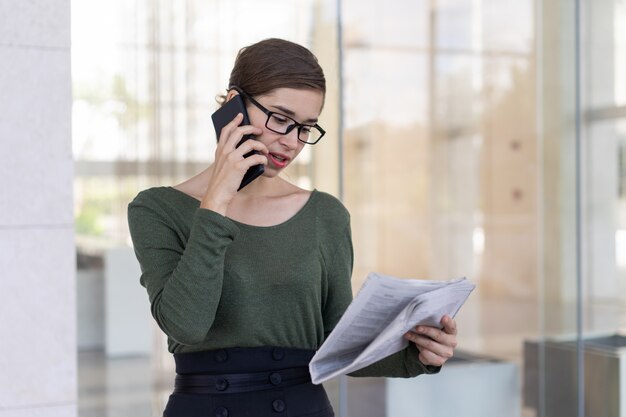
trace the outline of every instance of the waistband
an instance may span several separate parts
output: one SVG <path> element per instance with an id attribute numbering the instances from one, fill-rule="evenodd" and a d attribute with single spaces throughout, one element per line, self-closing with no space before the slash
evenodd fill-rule
<path id="1" fill-rule="evenodd" d="M 216 394 L 239 393 L 286 387 L 311 382 L 308 365 L 315 352 L 314 350 L 275 347 L 258 347 L 256 348 L 230 348 L 190 353 L 174 354 L 177 375 L 175 381 L 174 393 L 205 394 Z"/>
<path id="2" fill-rule="evenodd" d="M 309 371 L 307 367 L 291 368 L 280 370 L 252 373 L 223 374 L 217 375 L 198 374 L 176 375 L 174 393 L 201 394 L 221 394 L 238 393 L 256 391 L 278 388 L 282 388 L 304 383 L 311 382 Z"/>
<path id="3" fill-rule="evenodd" d="M 315 353 L 315 350 L 309 349 L 285 348 L 268 346 L 270 347 L 238 348 L 228 348 L 188 353 L 173 354 L 176 365 L 176 373 L 180 375 L 195 374 L 223 374 L 252 373 L 303 367 L 307 367 Z"/>

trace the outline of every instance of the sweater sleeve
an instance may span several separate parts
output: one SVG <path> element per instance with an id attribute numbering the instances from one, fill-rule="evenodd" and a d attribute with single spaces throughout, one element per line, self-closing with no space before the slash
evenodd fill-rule
<path id="1" fill-rule="evenodd" d="M 352 300 L 351 278 L 353 266 L 353 250 L 349 220 L 344 231 L 337 241 L 337 246 L 333 248 L 331 260 L 327 265 L 328 285 L 327 302 L 324 309 L 324 315 L 325 337 L 327 337 L 338 322 Z M 355 377 L 397 377 L 408 378 L 423 374 L 431 374 L 438 373 L 441 368 L 422 364 L 418 357 L 420 352 L 412 341 L 408 347 L 366 367 L 347 375 Z"/>
<path id="2" fill-rule="evenodd" d="M 358 377 L 379 377 L 377 376 L 390 377 L 409 378 L 417 376 L 421 374 L 435 374 L 439 372 L 442 367 L 438 366 L 425 365 L 418 359 L 419 351 L 414 343 L 410 342 L 408 347 L 379 361 L 359 370 L 350 373 L 349 376 Z"/>
<path id="3" fill-rule="evenodd" d="M 188 241 L 185 245 L 166 217 L 149 204 L 142 204 L 135 199 L 128 207 L 128 220 L 135 253 L 141 268 L 141 283 L 147 290 L 151 306 L 151 312 L 159 326 L 170 338 L 183 345 L 194 345 L 203 341 L 212 325 L 221 296 L 223 277 L 224 258 L 226 250 L 238 233 L 238 228 L 229 220 L 220 214 L 206 209 L 199 208 L 195 211 Z"/>
<path id="4" fill-rule="evenodd" d="M 324 335 L 324 339 L 327 338 L 341 318 L 350 303 L 352 299 L 352 291 L 350 278 L 352 274 L 353 264 L 353 250 L 349 220 L 340 232 L 333 240 L 334 246 L 326 250 L 325 262 L 326 270 L 326 287 L 325 302 L 323 306 Z"/>

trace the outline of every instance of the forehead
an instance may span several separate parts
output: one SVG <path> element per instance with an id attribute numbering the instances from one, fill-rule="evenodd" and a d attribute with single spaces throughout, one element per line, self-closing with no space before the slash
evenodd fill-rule
<path id="1" fill-rule="evenodd" d="M 263 104 L 269 107 L 274 107 L 270 110 L 280 111 L 278 108 L 289 110 L 300 120 L 313 120 L 317 119 L 321 112 L 324 100 L 324 96 L 322 92 L 318 90 L 308 89 L 278 88 L 258 98 L 263 99 Z"/>

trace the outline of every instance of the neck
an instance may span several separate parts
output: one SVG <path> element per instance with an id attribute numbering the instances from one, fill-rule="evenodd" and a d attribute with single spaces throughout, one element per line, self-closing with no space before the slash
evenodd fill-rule
<path id="1" fill-rule="evenodd" d="M 277 176 L 273 177 L 266 177 L 261 175 L 246 186 L 237 193 L 238 196 L 249 198 L 277 195 L 283 187 L 286 181 Z M 210 165 L 201 175 L 201 177 L 208 178 L 212 175 L 213 169 L 213 165 Z M 201 181 L 206 184 L 206 179 Z M 204 187 L 203 196 L 206 189 Z"/>
<path id="2" fill-rule="evenodd" d="M 248 197 L 258 197 L 269 196 L 275 194 L 280 188 L 281 184 L 283 180 L 277 177 L 269 177 L 259 176 L 245 187 L 238 192 L 238 195 Z"/>

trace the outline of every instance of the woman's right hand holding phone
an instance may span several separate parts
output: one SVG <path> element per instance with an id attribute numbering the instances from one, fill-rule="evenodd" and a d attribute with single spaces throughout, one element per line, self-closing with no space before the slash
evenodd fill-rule
<path id="1" fill-rule="evenodd" d="M 229 204 L 236 194 L 244 175 L 251 166 L 262 164 L 266 166 L 268 150 L 264 144 L 256 140 L 247 140 L 238 147 L 237 146 L 244 136 L 250 134 L 259 136 L 263 132 L 260 128 L 250 125 L 239 126 L 244 116 L 240 113 L 222 129 L 218 142 L 211 174 L 206 192 L 200 206 L 225 215 Z M 253 154 L 246 158 L 243 156 L 252 151 L 257 151 L 261 154 Z"/>

